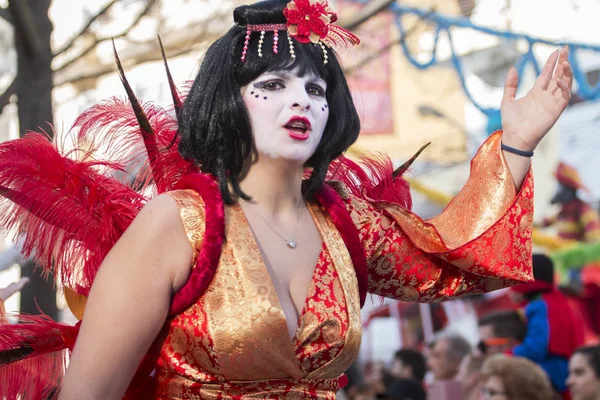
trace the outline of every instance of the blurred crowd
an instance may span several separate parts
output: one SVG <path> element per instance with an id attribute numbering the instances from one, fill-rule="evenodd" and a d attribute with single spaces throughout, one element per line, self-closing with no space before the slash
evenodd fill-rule
<path id="1" fill-rule="evenodd" d="M 508 296 L 518 307 L 491 310 L 478 318 L 479 342 L 474 346 L 465 338 L 455 333 L 443 335 L 419 348 L 403 348 L 392 354 L 387 362 L 373 362 L 355 366 L 348 372 L 349 384 L 345 391 L 346 396 L 353 400 L 387 399 L 392 400 L 546 400 L 551 399 L 600 400 L 600 348 L 596 335 L 585 332 L 584 320 L 565 294 L 555 285 L 553 263 L 547 256 L 536 254 L 533 259 L 535 281 L 512 288 Z"/>
<path id="2" fill-rule="evenodd" d="M 600 345 L 578 347 L 567 362 L 567 377 L 563 384 L 566 391 L 556 387 L 541 364 L 527 358 L 510 354 L 513 346 L 523 339 L 523 327 L 516 324 L 503 326 L 504 322 L 517 321 L 520 317 L 515 311 L 500 311 L 486 316 L 480 323 L 481 342 L 474 348 L 462 336 L 452 335 L 441 337 L 424 350 L 402 349 L 393 354 L 389 363 L 372 363 L 361 373 L 358 369 L 349 371 L 350 385 L 345 389 L 348 399 L 359 400 L 384 399 L 393 400 L 541 400 L 554 399 L 595 400 L 600 399 Z"/>

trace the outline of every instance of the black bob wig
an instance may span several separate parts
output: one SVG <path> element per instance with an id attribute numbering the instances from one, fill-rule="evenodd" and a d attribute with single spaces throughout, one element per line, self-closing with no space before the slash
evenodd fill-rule
<path id="1" fill-rule="evenodd" d="M 296 58 L 292 59 L 286 33 L 279 33 L 278 55 L 273 53 L 273 32 L 267 33 L 264 39 L 262 59 L 258 55 L 258 42 L 260 34 L 252 33 L 245 62 L 241 61 L 247 24 L 286 23 L 282 10 L 287 5 L 287 0 L 267 0 L 250 5 L 238 7 L 233 11 L 235 26 L 209 47 L 201 64 L 199 72 L 184 103 L 179 119 L 180 144 L 179 151 L 184 158 L 194 161 L 203 172 L 212 174 L 217 178 L 223 199 L 228 204 L 233 204 L 239 198 L 250 199 L 241 189 L 240 184 L 249 162 L 256 162 L 258 155 L 254 143 L 248 113 L 241 94 L 241 88 L 265 72 L 280 70 L 298 70 L 301 76 L 311 72 L 327 82 L 326 98 L 330 109 L 329 118 L 321 142 L 313 155 L 305 165 L 313 171 L 303 187 L 305 198 L 310 200 L 322 186 L 331 161 L 340 155 L 357 139 L 360 129 L 360 121 L 341 67 L 333 51 L 327 47 L 328 63 L 324 63 L 323 49 L 317 44 L 303 44 L 293 39 Z"/>

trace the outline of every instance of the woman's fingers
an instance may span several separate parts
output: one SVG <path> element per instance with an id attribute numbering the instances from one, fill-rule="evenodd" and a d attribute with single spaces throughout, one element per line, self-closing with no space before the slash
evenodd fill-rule
<path id="1" fill-rule="evenodd" d="M 514 100 L 517 92 L 519 78 L 517 70 L 513 66 L 509 71 L 505 83 L 504 92 L 502 102 L 510 101 Z"/>
<path id="2" fill-rule="evenodd" d="M 555 50 L 549 57 L 545 65 L 535 83 L 535 87 L 540 88 L 544 90 L 548 89 L 549 86 L 552 80 L 554 68 L 557 62 L 559 55 L 559 50 Z"/>
<path id="3" fill-rule="evenodd" d="M 570 91 L 569 86 L 562 80 L 557 80 L 556 82 L 557 86 L 563 93 L 564 94 L 566 93 L 567 95 Z"/>
<path id="4" fill-rule="evenodd" d="M 566 82 L 570 90 L 572 88 L 573 82 L 574 79 L 572 70 L 569 61 L 567 60 L 562 63 L 563 72 L 563 76 L 566 78 Z"/>

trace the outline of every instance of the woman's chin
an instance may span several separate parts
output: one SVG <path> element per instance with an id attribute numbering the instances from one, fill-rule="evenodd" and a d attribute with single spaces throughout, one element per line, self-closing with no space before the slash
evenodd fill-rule
<path id="1" fill-rule="evenodd" d="M 259 161 L 262 159 L 267 159 L 273 162 L 290 163 L 288 164 L 292 165 L 304 166 L 310 158 L 314 152 L 299 151 L 280 152 L 263 153 L 259 151 Z"/>

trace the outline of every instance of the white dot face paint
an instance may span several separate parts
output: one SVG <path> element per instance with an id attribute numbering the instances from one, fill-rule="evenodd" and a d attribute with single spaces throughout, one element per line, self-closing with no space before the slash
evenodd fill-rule
<path id="1" fill-rule="evenodd" d="M 302 165 L 314 154 L 322 138 L 329 116 L 329 109 L 325 95 L 327 86 L 325 81 L 314 75 L 308 74 L 302 77 L 298 76 L 297 70 L 268 72 L 261 75 L 242 89 L 242 96 L 249 114 L 254 140 L 259 156 L 264 156 L 275 159 L 283 159 Z"/>

